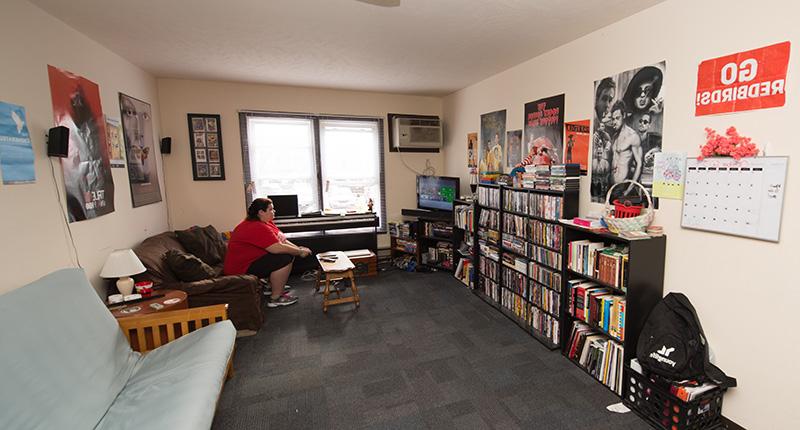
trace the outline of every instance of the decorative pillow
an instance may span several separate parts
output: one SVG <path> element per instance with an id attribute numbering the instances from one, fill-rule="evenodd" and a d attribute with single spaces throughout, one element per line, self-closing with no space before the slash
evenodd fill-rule
<path id="1" fill-rule="evenodd" d="M 214 269 L 193 255 L 184 253 L 177 250 L 170 250 L 164 256 L 167 265 L 182 282 L 192 282 L 212 278 L 216 275 Z"/>
<path id="2" fill-rule="evenodd" d="M 212 225 L 200 228 L 196 226 L 188 229 L 175 232 L 178 240 L 189 253 L 196 256 L 208 265 L 214 266 L 223 261 L 224 255 L 224 245 L 220 235 Z"/>

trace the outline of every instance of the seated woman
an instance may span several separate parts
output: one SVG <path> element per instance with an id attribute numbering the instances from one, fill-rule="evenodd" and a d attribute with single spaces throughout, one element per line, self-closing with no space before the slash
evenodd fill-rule
<path id="1" fill-rule="evenodd" d="M 295 255 L 303 258 L 311 254 L 311 249 L 292 244 L 273 222 L 275 211 L 272 201 L 267 198 L 257 198 L 250 205 L 247 212 L 247 218 L 240 223 L 233 231 L 229 242 L 223 270 L 226 275 L 243 274 L 251 274 L 261 278 L 269 278 L 272 289 L 271 299 L 268 304 L 269 307 L 287 306 L 297 302 L 297 298 L 284 293 L 284 287 L 291 271 Z"/>

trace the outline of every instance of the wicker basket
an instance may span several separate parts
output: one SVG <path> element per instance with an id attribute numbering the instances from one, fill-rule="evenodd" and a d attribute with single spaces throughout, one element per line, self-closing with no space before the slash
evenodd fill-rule
<path id="1" fill-rule="evenodd" d="M 646 188 L 638 182 L 630 180 L 626 180 L 612 186 L 607 193 L 603 218 L 604 221 L 607 225 L 609 230 L 614 233 L 619 233 L 623 231 L 645 231 L 648 226 L 653 222 L 654 216 L 653 203 L 650 195 Z M 622 218 L 617 218 L 611 215 L 615 207 L 610 202 L 612 192 L 615 187 L 628 183 L 636 185 L 642 189 L 647 199 L 648 204 L 648 208 L 642 208 L 640 215 L 634 217 Z"/>

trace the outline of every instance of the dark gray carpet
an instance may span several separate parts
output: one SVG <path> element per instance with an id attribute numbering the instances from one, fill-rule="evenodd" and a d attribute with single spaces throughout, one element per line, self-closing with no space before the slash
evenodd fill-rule
<path id="1" fill-rule="evenodd" d="M 549 351 L 505 317 L 472 294 L 448 273 L 425 274 L 389 271 L 376 278 L 360 278 L 362 305 L 357 311 L 350 304 L 331 307 L 326 316 L 321 309 L 321 296 L 311 296 L 311 283 L 293 284 L 301 303 L 292 306 L 268 310 L 265 326 L 257 335 L 236 340 L 235 377 L 226 383 L 216 413 L 213 429 L 297 429 L 420 428 L 443 429 L 491 428 L 506 429 L 649 429 L 634 413 L 614 414 L 604 408 L 619 399 L 558 353 Z"/>

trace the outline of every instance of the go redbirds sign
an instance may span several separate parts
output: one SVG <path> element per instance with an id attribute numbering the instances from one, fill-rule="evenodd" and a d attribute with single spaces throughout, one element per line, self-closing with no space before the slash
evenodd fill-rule
<path id="1" fill-rule="evenodd" d="M 704 61 L 699 64 L 696 99 L 696 116 L 742 111 L 783 106 L 785 104 L 786 76 L 790 51 L 790 41 Z"/>

